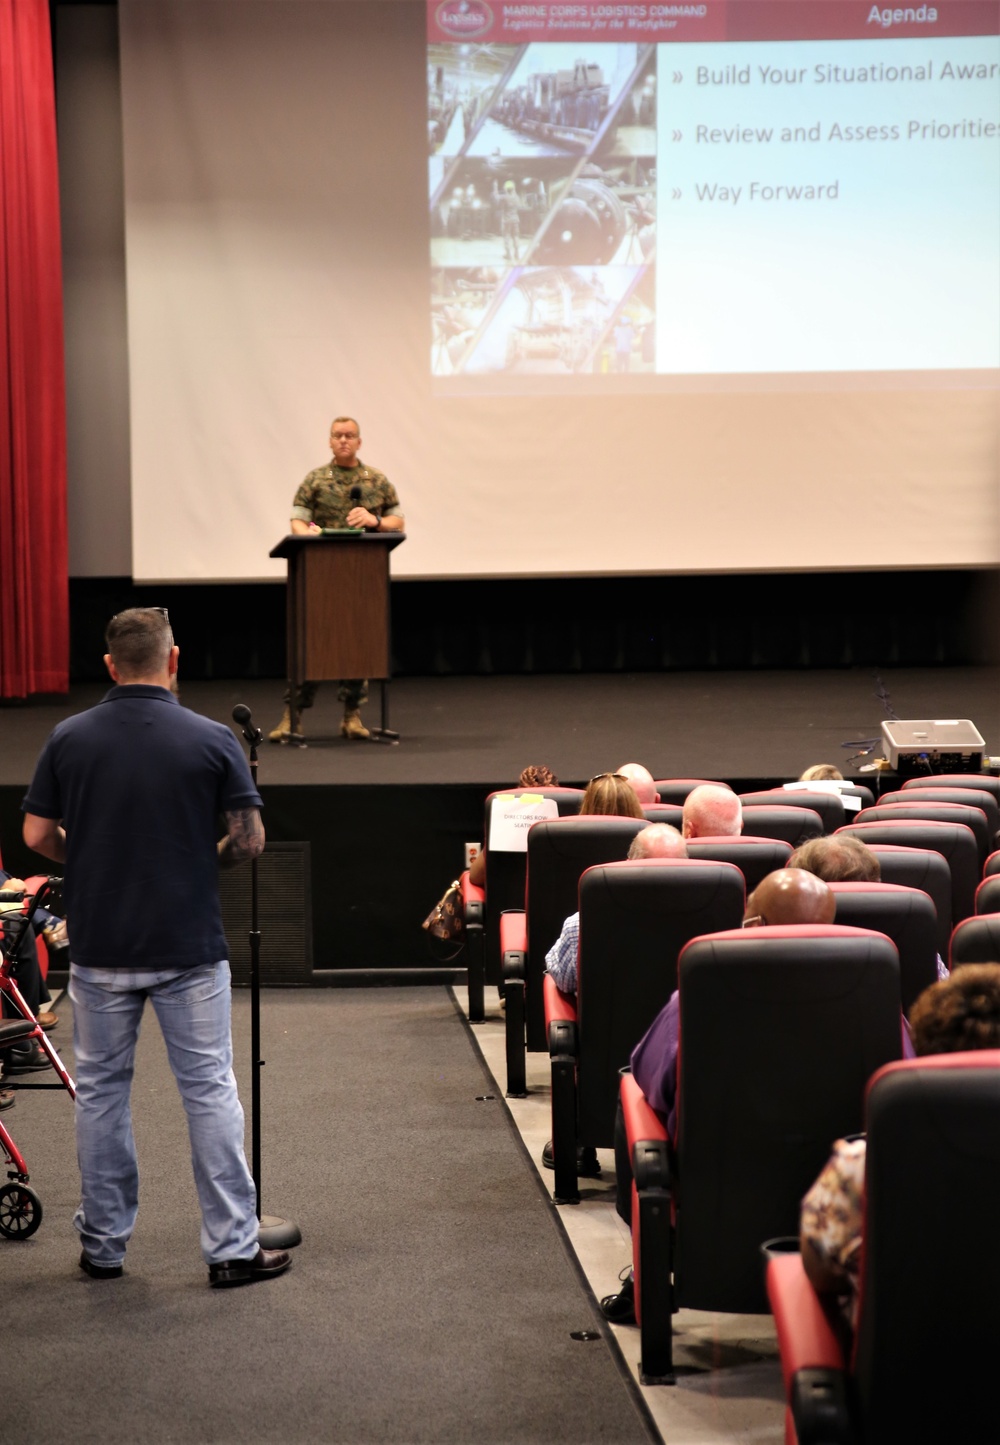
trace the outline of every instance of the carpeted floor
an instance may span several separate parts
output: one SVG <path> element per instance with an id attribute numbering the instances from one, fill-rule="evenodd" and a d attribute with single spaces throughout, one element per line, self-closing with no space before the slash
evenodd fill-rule
<path id="1" fill-rule="evenodd" d="M 499 1098 L 478 1100 L 490 1091 L 487 1076 L 444 989 L 267 991 L 262 1008 L 264 1212 L 294 1217 L 305 1236 L 287 1277 L 236 1291 L 209 1291 L 200 1252 L 184 1119 L 152 1013 L 147 1010 L 133 1096 L 142 1177 L 139 1221 L 121 1281 L 91 1282 L 76 1267 L 78 1248 L 71 1222 L 77 1190 L 70 1101 L 64 1093 L 23 1093 L 3 1118 L 25 1155 L 45 1212 L 40 1230 L 27 1242 L 0 1241 L 0 1277 L 4 1281 L 4 1418 L 27 1438 L 115 1442 L 353 1442 L 637 1442 L 656 1438 L 621 1368 Z M 245 1104 L 249 1099 L 249 996 L 240 990 L 234 1000 L 237 1067 Z M 70 1059 L 70 1004 L 63 998 L 54 1041 Z"/>

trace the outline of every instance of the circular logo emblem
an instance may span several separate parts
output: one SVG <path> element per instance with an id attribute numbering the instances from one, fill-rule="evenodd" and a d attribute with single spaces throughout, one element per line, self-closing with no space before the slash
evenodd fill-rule
<path id="1" fill-rule="evenodd" d="M 436 10 L 436 20 L 441 29 L 457 39 L 473 38 L 486 32 L 493 25 L 493 14 L 485 0 L 445 0 Z"/>

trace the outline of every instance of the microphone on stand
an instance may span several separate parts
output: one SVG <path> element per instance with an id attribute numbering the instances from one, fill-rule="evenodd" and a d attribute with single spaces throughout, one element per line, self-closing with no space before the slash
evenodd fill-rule
<path id="1" fill-rule="evenodd" d="M 246 741 L 252 745 L 259 744 L 262 740 L 262 730 L 252 724 L 252 717 L 250 708 L 244 704 L 238 704 L 233 708 L 232 719 L 242 728 L 242 735 Z"/>

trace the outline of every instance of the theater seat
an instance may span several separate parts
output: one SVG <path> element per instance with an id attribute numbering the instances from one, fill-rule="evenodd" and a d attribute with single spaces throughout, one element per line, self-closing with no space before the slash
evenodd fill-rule
<path id="1" fill-rule="evenodd" d="M 1000 963 L 1000 914 L 983 914 L 963 921 L 956 925 L 952 933 L 949 948 L 949 967 L 954 968 L 969 963 Z"/>
<path id="2" fill-rule="evenodd" d="M 659 804 L 644 805 L 642 809 L 644 816 L 648 822 L 668 824 L 680 831 L 682 826 L 683 812 L 682 806 L 678 804 Z"/>
<path id="3" fill-rule="evenodd" d="M 784 805 L 760 806 L 753 805 L 743 808 L 743 821 L 742 832 L 747 836 L 779 838 L 796 848 L 813 838 L 823 836 L 824 826 L 820 815 L 810 808 Z"/>
<path id="4" fill-rule="evenodd" d="M 879 799 L 879 806 L 901 803 L 911 807 L 916 802 L 920 804 L 940 802 L 975 807 L 984 813 L 992 848 L 1000 829 L 1000 803 L 992 792 L 982 789 L 960 788 L 925 788 L 915 790 L 905 788 L 899 791 L 885 794 Z"/>
<path id="5" fill-rule="evenodd" d="M 937 980 L 937 917 L 932 899 L 923 891 L 890 883 L 876 882 L 834 882 L 829 885 L 836 898 L 836 924 L 872 929 L 884 934 L 895 944 L 899 956 L 902 1011 L 908 1014 L 912 1004 L 923 991 Z"/>
<path id="6" fill-rule="evenodd" d="M 501 981 L 500 918 L 504 909 L 521 909 L 524 903 L 527 852 L 501 852 L 487 847 L 485 851 L 485 882 L 483 888 L 466 896 L 466 934 L 465 957 L 469 973 L 469 996 L 470 1020 L 477 1021 L 483 1018 L 484 984 L 499 985 Z M 580 789 L 556 787 L 551 788 L 514 786 L 490 793 L 486 798 L 483 837 L 488 844 L 494 802 L 499 798 L 529 794 L 555 800 L 561 817 L 578 814 L 583 795 Z M 465 876 L 462 890 L 474 888 Z M 479 1005 L 474 1013 L 474 997 Z"/>
<path id="7" fill-rule="evenodd" d="M 975 898 L 975 914 L 1000 913 L 1000 875 L 993 875 L 984 879 L 977 887 Z"/>
<path id="8" fill-rule="evenodd" d="M 687 779 L 665 779 L 653 780 L 661 802 L 683 804 L 689 794 L 697 787 L 705 785 L 720 787 L 729 787 L 726 783 L 717 780 L 685 778 Z"/>
<path id="9" fill-rule="evenodd" d="M 948 944 L 952 927 L 951 872 L 946 860 L 935 850 L 865 841 L 879 861 L 881 881 L 919 889 L 926 893 L 934 904 L 937 922 L 935 939 L 938 954 L 943 958 L 947 958 Z"/>
<path id="10" fill-rule="evenodd" d="M 672 1312 L 684 1308 L 752 1313 L 767 1311 L 759 1249 L 765 1239 L 797 1232 L 801 1198 L 828 1157 L 832 1139 L 861 1129 L 864 1084 L 873 1071 L 901 1054 L 899 967 L 894 945 L 881 934 L 833 925 L 741 930 L 692 941 L 679 959 L 680 1027 L 677 1133 L 671 1149 L 663 1125 L 630 1075 L 622 1079 L 621 1097 L 633 1173 L 632 1235 L 636 1309 L 641 1331 L 642 1376 L 645 1383 L 673 1382 Z"/>
<path id="11" fill-rule="evenodd" d="M 965 788 L 983 790 L 992 793 L 1000 806 L 1000 779 L 994 774 L 971 774 L 943 774 L 923 776 L 907 779 L 903 784 L 902 791 L 914 791 L 926 788 Z"/>
<path id="12" fill-rule="evenodd" d="M 828 834 L 843 826 L 848 819 L 842 798 L 834 793 L 822 791 L 788 790 L 778 788 L 770 790 L 739 794 L 745 811 L 748 806 L 787 807 L 808 808 L 818 814 L 822 820 L 824 832 Z"/>
<path id="13" fill-rule="evenodd" d="M 688 857 L 733 863 L 744 874 L 747 895 L 770 873 L 785 866 L 793 850 L 791 844 L 781 839 L 763 838 L 742 835 L 737 837 L 725 836 L 705 836 L 686 840 Z"/>
<path id="14" fill-rule="evenodd" d="M 739 928 L 745 910 L 744 876 L 731 863 L 684 859 L 655 859 L 603 864 L 584 872 L 579 884 L 580 938 L 576 1003 L 561 995 L 550 976 L 545 977 L 546 1019 L 552 1075 L 552 1132 L 557 1203 L 577 1202 L 577 1146 L 612 1147 L 621 1069 L 628 1065 L 632 1050 L 677 987 L 677 959 L 684 945 L 698 935 Z"/>
<path id="15" fill-rule="evenodd" d="M 589 815 L 545 820 L 534 825 L 528 835 L 527 866 L 523 911 L 506 911 L 499 918 L 504 979 L 507 1092 L 515 1097 L 526 1092 L 525 1050 L 540 1052 L 547 1049 L 543 996 L 544 957 L 558 938 L 565 918 L 578 910 L 578 888 L 581 875 L 589 867 L 605 862 L 625 860 L 634 835 L 647 825 L 644 819 Z"/>
<path id="16" fill-rule="evenodd" d="M 1000 1238 L 995 1217 L 1000 1188 L 1000 1050 L 910 1059 L 881 1069 L 869 1083 L 866 1101 L 867 1144 L 859 1318 L 853 1360 L 831 1324 L 831 1307 L 812 1290 L 797 1253 L 771 1259 L 767 1269 L 767 1287 L 778 1335 L 786 1400 L 786 1444 L 859 1441 L 906 1445 L 982 1445 L 995 1439 L 996 1300 L 1000 1295 Z"/>
<path id="17" fill-rule="evenodd" d="M 952 923 L 973 914 L 975 890 L 980 876 L 980 858 L 975 836 L 965 824 L 925 820 L 893 816 L 889 818 L 853 823 L 838 831 L 857 837 L 867 843 L 893 843 L 903 846 L 931 849 L 941 854 L 949 866 L 952 883 Z"/>
<path id="18" fill-rule="evenodd" d="M 1000 874 L 1000 849 L 989 855 L 984 863 L 983 872 L 984 877 Z"/>
<path id="19" fill-rule="evenodd" d="M 908 800 L 891 803 L 882 803 L 871 809 L 862 810 L 854 821 L 861 823 L 882 821 L 900 817 L 944 823 L 963 824 L 974 834 L 978 851 L 977 871 L 980 872 L 993 846 L 994 839 L 985 815 L 979 807 L 942 802 L 924 802 L 921 795 L 913 794 L 921 799 L 915 803 Z"/>

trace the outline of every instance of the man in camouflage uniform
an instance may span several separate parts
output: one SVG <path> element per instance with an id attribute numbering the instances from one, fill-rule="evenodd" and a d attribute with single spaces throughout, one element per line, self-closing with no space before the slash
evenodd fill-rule
<path id="1" fill-rule="evenodd" d="M 395 489 L 384 474 L 366 466 L 357 456 L 361 444 L 360 429 L 355 418 L 337 417 L 330 430 L 331 462 L 308 473 L 294 497 L 290 526 L 291 534 L 304 535 L 330 528 L 359 527 L 368 532 L 404 531 L 405 523 Z M 340 733 L 347 738 L 366 739 L 371 735 L 360 719 L 359 707 L 367 701 L 367 679 L 344 679 L 339 684 L 338 697 L 345 709 Z M 286 690 L 282 721 L 268 735 L 273 744 L 287 741 L 290 731 L 290 697 Z M 299 710 L 312 706 L 319 684 L 313 680 L 302 683 L 298 699 Z"/>

